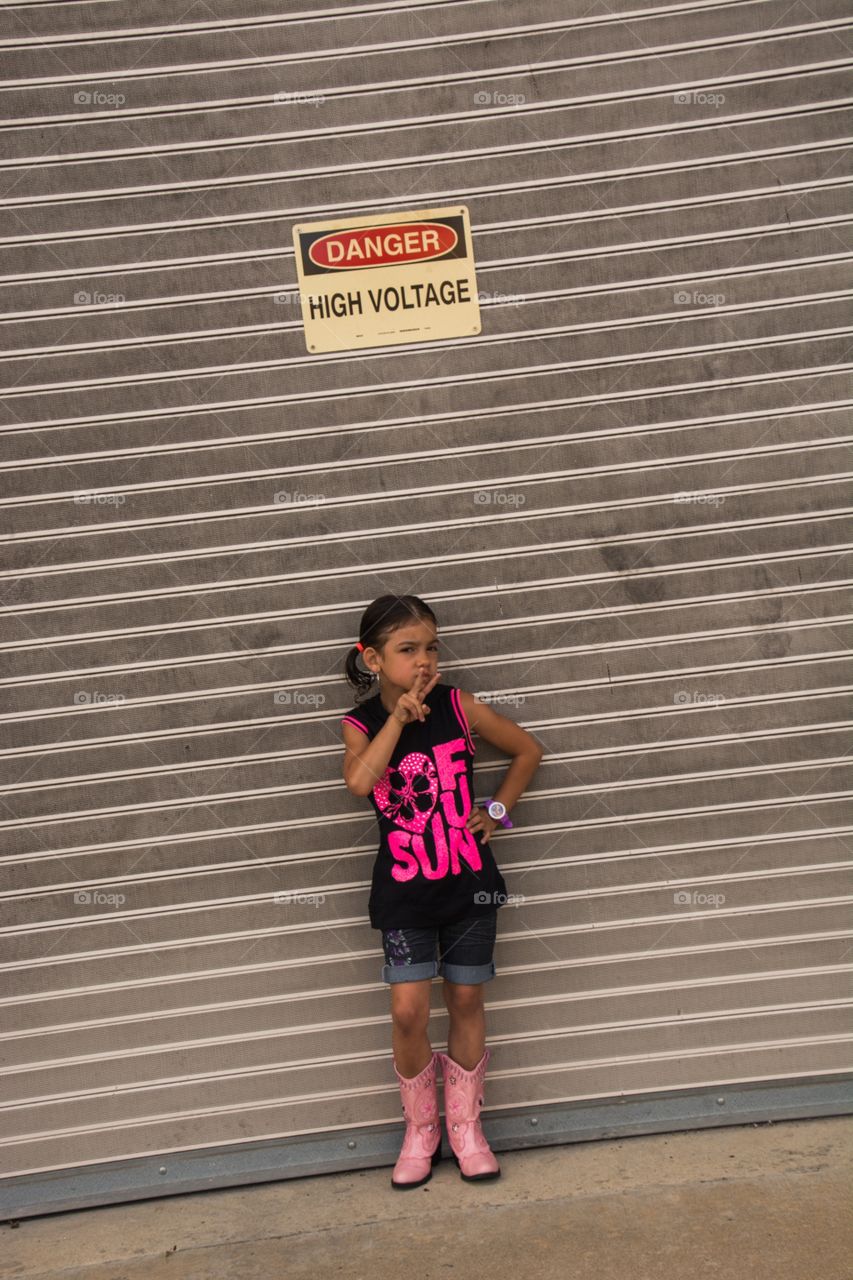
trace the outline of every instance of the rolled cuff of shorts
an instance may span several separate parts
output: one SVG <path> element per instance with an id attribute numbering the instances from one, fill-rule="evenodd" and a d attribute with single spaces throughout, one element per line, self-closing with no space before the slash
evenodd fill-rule
<path id="1" fill-rule="evenodd" d="M 381 977 L 384 982 L 391 984 L 402 982 L 411 982 L 434 978 L 438 975 L 439 967 L 436 960 L 422 962 L 417 964 L 392 966 L 386 963 L 382 966 Z"/>
<path id="2" fill-rule="evenodd" d="M 474 985 L 486 982 L 495 977 L 496 971 L 494 960 L 484 964 L 476 965 L 466 965 L 442 962 L 439 967 L 439 975 L 453 983 Z"/>

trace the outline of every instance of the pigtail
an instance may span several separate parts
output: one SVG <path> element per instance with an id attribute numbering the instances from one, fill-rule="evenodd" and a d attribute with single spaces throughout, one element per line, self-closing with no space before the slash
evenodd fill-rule
<path id="1" fill-rule="evenodd" d="M 347 681 L 355 690 L 357 695 L 369 692 L 373 683 L 373 674 L 358 665 L 359 649 L 354 645 L 348 652 L 345 663 L 345 677 Z"/>

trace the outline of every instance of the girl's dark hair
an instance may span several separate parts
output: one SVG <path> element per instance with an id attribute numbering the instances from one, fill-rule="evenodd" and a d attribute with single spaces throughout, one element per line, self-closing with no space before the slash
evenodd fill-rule
<path id="1" fill-rule="evenodd" d="M 393 632 L 401 627 L 415 622 L 429 620 L 438 628 L 437 619 L 429 605 L 419 597 L 412 595 L 385 595 L 377 598 L 368 606 L 362 616 L 359 627 L 359 640 L 365 649 L 369 647 L 381 648 Z M 355 645 L 347 653 L 344 672 L 347 682 L 354 687 L 357 693 L 369 692 L 373 684 L 373 673 L 358 665 L 359 651 Z"/>

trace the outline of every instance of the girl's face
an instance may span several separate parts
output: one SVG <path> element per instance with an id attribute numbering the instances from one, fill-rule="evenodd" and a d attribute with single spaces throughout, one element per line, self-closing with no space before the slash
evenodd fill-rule
<path id="1" fill-rule="evenodd" d="M 375 651 L 381 674 L 388 684 L 404 691 L 409 691 L 421 673 L 425 673 L 429 679 L 434 675 L 438 667 L 438 646 L 436 629 L 431 622 L 413 622 L 397 629 L 388 637 L 381 652 Z"/>

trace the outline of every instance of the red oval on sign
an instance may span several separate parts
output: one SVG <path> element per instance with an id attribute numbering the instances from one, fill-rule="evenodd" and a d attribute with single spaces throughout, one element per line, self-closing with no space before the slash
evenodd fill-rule
<path id="1" fill-rule="evenodd" d="M 331 232 L 314 241 L 309 248 L 309 258 L 315 265 L 328 269 L 354 269 L 414 262 L 439 257 L 451 251 L 458 243 L 458 235 L 452 227 L 441 223 L 409 223 Z"/>

